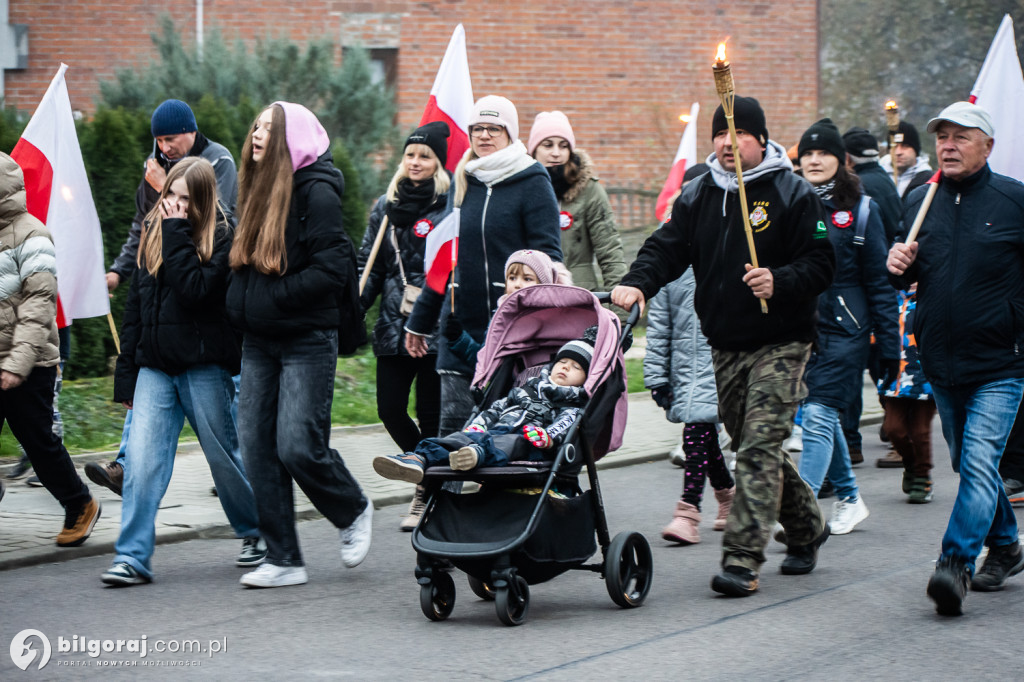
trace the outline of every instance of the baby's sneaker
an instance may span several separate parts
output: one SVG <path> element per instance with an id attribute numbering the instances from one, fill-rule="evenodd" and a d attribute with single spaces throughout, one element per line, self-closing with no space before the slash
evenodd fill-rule
<path id="1" fill-rule="evenodd" d="M 449 458 L 450 468 L 454 470 L 466 471 L 476 468 L 480 460 L 480 449 L 478 445 L 469 445 L 450 453 Z"/>
<path id="2" fill-rule="evenodd" d="M 399 455 L 383 456 L 378 456 L 373 459 L 373 467 L 376 472 L 383 477 L 392 480 L 400 480 L 418 484 L 422 481 L 426 464 L 425 458 L 415 453 L 404 453 Z"/>

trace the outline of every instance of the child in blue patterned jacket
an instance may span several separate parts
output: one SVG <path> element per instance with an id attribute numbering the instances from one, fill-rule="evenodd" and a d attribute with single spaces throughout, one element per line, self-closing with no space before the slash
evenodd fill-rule
<path id="1" fill-rule="evenodd" d="M 552 364 L 520 387 L 514 387 L 505 398 L 495 401 L 488 409 L 481 412 L 464 430 L 442 438 L 428 438 L 420 441 L 414 452 L 373 458 L 373 467 L 378 474 L 389 479 L 420 483 L 426 467 L 447 464 L 454 470 L 470 470 L 482 466 L 498 467 L 505 466 L 512 460 L 547 460 L 564 439 L 585 405 L 588 395 L 583 386 L 592 360 L 597 327 L 590 327 L 582 338 L 570 341 L 559 350 Z"/>

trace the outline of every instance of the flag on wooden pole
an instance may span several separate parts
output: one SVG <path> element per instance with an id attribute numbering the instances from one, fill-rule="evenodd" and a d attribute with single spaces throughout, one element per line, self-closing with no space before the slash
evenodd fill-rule
<path id="1" fill-rule="evenodd" d="M 450 134 L 448 140 L 447 169 L 453 172 L 470 144 L 468 134 L 468 123 L 471 117 L 474 102 L 466 49 L 465 31 L 460 23 L 453 33 L 431 89 L 429 99 L 419 124 L 420 126 L 433 121 L 443 121 L 449 126 Z"/>
<path id="2" fill-rule="evenodd" d="M 101 231 L 82 157 L 64 75 L 68 67 L 62 63 L 11 155 L 24 172 L 28 212 L 46 225 L 53 238 L 56 255 L 58 294 L 58 327 L 67 326 L 72 320 L 107 315 L 110 310 L 106 285 Z"/>
<path id="3" fill-rule="evenodd" d="M 656 201 L 656 219 L 660 222 L 665 221 L 671 207 L 670 203 L 672 199 L 680 190 L 686 169 L 697 164 L 696 137 L 696 121 L 699 111 L 699 103 L 694 102 L 691 106 L 689 117 L 685 119 L 687 124 L 682 135 L 681 140 L 668 177 Z"/>
<path id="4" fill-rule="evenodd" d="M 992 118 L 995 129 L 995 143 L 987 162 L 995 172 L 1024 181 L 1024 129 L 1019 125 L 1024 116 L 1024 77 L 1016 48 L 1012 18 L 1007 14 L 1003 19 L 983 64 L 969 100 L 988 111 Z"/>

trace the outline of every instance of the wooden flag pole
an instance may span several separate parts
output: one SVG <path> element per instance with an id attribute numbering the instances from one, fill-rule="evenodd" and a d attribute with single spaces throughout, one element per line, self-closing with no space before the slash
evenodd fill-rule
<path id="1" fill-rule="evenodd" d="M 110 329 L 115 345 L 118 354 L 120 355 L 121 350 L 118 333 L 117 334 L 116 326 L 111 313 L 108 311 L 107 315 L 106 315 Z"/>
<path id="2" fill-rule="evenodd" d="M 905 243 L 910 244 L 915 241 L 938 188 L 941 175 L 941 171 L 937 171 L 929 181 L 930 186 L 924 199 L 918 211 L 911 228 L 908 233 Z"/>
<path id="3" fill-rule="evenodd" d="M 367 261 L 364 267 L 364 272 L 360 278 L 359 287 L 359 293 L 362 294 L 364 288 L 380 248 L 384 234 L 388 226 L 388 218 L 386 214 L 381 222 Z"/>

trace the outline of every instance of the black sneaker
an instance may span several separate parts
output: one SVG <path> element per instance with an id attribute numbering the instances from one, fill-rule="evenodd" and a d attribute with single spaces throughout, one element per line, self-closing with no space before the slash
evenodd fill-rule
<path id="1" fill-rule="evenodd" d="M 245 537 L 243 541 L 242 549 L 236 561 L 236 565 L 242 567 L 253 567 L 262 563 L 267 555 L 267 548 L 265 542 L 259 537 Z"/>
<path id="2" fill-rule="evenodd" d="M 927 588 L 927 594 L 935 602 L 936 610 L 940 615 L 954 616 L 962 614 L 962 606 L 971 578 L 965 562 L 954 557 L 941 558 L 937 563 L 935 571 L 929 581 Z"/>
<path id="3" fill-rule="evenodd" d="M 744 597 L 752 595 L 757 591 L 759 584 L 757 573 L 749 569 L 737 566 L 727 566 L 711 580 L 711 590 L 727 596 L 734 597 Z"/>
<path id="4" fill-rule="evenodd" d="M 780 567 L 780 572 L 785 575 L 801 575 L 809 573 L 816 567 L 816 563 L 818 551 L 828 538 L 831 532 L 830 525 L 826 523 L 822 532 L 815 540 L 808 544 L 797 546 L 787 546 L 787 554 Z"/>
<path id="5" fill-rule="evenodd" d="M 989 592 L 1002 590 L 1007 579 L 1020 573 L 1024 568 L 1024 553 L 1018 540 L 1011 544 L 998 547 L 991 547 L 983 565 L 977 572 L 973 578 L 970 585 L 971 589 L 975 591 Z"/>
<path id="6" fill-rule="evenodd" d="M 129 586 L 150 583 L 151 579 L 139 572 L 129 564 L 125 562 L 117 562 L 101 576 L 101 581 L 107 585 L 118 586 Z"/>
<path id="7" fill-rule="evenodd" d="M 34 487 L 43 487 L 43 485 L 38 476 L 39 475 L 33 475 L 25 481 L 27 486 Z"/>

